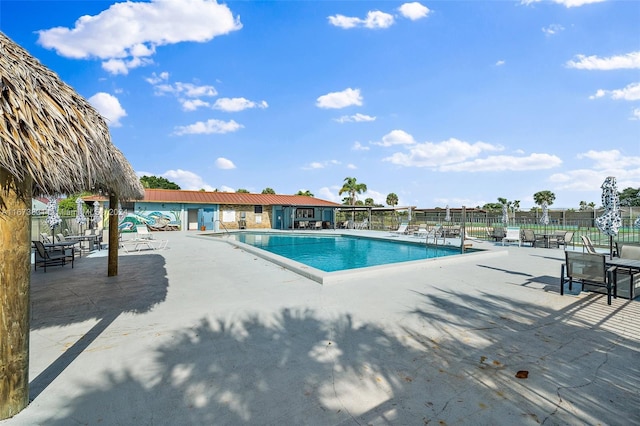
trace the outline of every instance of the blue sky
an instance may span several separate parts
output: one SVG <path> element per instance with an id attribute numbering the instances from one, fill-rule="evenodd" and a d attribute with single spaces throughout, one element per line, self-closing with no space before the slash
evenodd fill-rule
<path id="1" fill-rule="evenodd" d="M 345 177 L 354 177 L 369 188 L 361 197 L 384 203 L 388 193 L 397 193 L 401 204 L 422 207 L 473 207 L 502 198 L 520 201 L 522 210 L 534 206 L 533 193 L 548 189 L 557 196 L 553 207 L 577 208 L 580 201 L 601 203 L 601 185 L 607 176 L 616 176 L 619 190 L 640 185 L 640 2 L 595 0 L 383 2 L 355 1 L 233 1 L 224 3 L 202 0 L 133 1 L 125 3 L 98 1 L 1 1 L 0 30 L 31 53 L 91 102 L 108 121 L 112 139 L 138 173 L 163 176 L 188 189 L 263 191 L 267 186 L 284 195 L 307 189 L 317 197 L 340 202 L 339 190 Z"/>

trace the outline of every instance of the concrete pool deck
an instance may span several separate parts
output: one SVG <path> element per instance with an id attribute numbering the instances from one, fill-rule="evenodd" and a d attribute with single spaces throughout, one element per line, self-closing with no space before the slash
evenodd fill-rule
<path id="1" fill-rule="evenodd" d="M 457 262 L 427 262 L 414 268 L 382 269 L 372 274 L 354 275 L 338 283 L 323 285 L 224 242 L 178 232 L 153 234 L 169 241 L 168 249 L 121 254 L 118 277 L 107 278 L 104 252 L 77 260 L 72 270 L 69 265 L 32 272 L 30 375 L 32 402 L 25 410 L 0 425 L 138 424 L 159 425 L 190 424 L 402 425 L 433 424 L 640 424 L 640 303 L 618 298 L 608 307 L 605 295 L 589 293 L 559 295 L 559 276 L 563 250 L 498 245 L 474 240 L 474 248 L 487 247 L 494 255 L 461 257 Z"/>

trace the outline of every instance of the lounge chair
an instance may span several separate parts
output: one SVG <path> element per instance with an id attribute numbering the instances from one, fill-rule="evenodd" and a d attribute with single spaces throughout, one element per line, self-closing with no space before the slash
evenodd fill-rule
<path id="1" fill-rule="evenodd" d="M 41 241 L 34 240 L 33 243 L 36 249 L 35 253 L 34 270 L 37 270 L 37 266 L 41 264 L 44 268 L 45 273 L 47 266 L 64 266 L 66 263 L 68 257 L 71 261 L 72 267 L 73 269 L 73 255 L 67 254 L 67 251 L 47 251 L 44 245 Z"/>
<path id="2" fill-rule="evenodd" d="M 150 233 L 148 228 L 147 225 L 137 225 L 136 227 L 137 239 L 145 239 L 149 240 L 154 239 L 154 235 Z"/>
<path id="3" fill-rule="evenodd" d="M 561 265 L 560 295 L 564 295 L 564 285 L 567 281 L 571 292 L 574 279 L 581 282 L 582 286 L 582 291 L 586 289 L 596 291 L 605 289 L 607 296 L 607 304 L 611 306 L 611 296 L 617 299 L 617 286 L 615 280 L 612 278 L 615 267 L 606 268 L 605 254 L 599 254 L 583 253 L 565 250 L 565 264 Z"/>
<path id="4" fill-rule="evenodd" d="M 422 238 L 426 237 L 429 231 L 428 230 L 426 224 L 420 224 L 417 231 L 415 231 L 413 235 L 416 237 L 421 238 Z"/>
<path id="5" fill-rule="evenodd" d="M 391 235 L 392 236 L 396 236 L 403 235 L 407 233 L 407 228 L 409 225 L 408 223 L 404 222 L 399 225 L 398 229 L 394 231 L 390 231 Z"/>
<path id="6" fill-rule="evenodd" d="M 42 243 L 49 244 L 53 243 L 53 242 L 50 236 L 46 233 L 40 233 L 40 239 Z"/>
<path id="7" fill-rule="evenodd" d="M 593 243 L 589 237 L 582 235 L 581 238 L 583 242 L 583 247 L 586 252 L 590 254 L 597 254 L 597 252 L 594 247 Z"/>
<path id="8" fill-rule="evenodd" d="M 507 242 L 517 242 L 519 247 L 521 246 L 521 232 L 519 227 L 507 227 L 506 234 L 502 239 L 502 245 L 504 246 L 506 241 Z"/>

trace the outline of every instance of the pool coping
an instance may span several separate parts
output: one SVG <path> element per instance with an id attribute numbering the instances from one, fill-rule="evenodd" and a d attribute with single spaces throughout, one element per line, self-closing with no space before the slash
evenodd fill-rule
<path id="1" fill-rule="evenodd" d="M 509 255 L 506 250 L 472 249 L 473 252 L 450 255 L 441 257 L 402 262 L 331 272 L 326 272 L 304 264 L 236 240 L 226 237 L 227 233 L 205 233 L 193 237 L 205 238 L 214 241 L 225 242 L 309 279 L 324 285 L 342 282 L 354 277 L 363 278 L 383 273 L 401 272 L 407 270 L 413 270 L 445 265 L 458 262 L 462 259 L 466 260 Z M 322 235 L 346 236 L 375 239 L 387 241 L 399 241 L 416 244 L 416 242 L 405 240 L 398 240 L 396 236 L 356 235 L 349 232 L 341 232 L 337 229 L 330 232 L 323 232 Z M 269 230 L 260 230 L 260 232 L 292 234 L 291 231 Z M 297 230 L 295 234 L 312 235 L 318 235 L 318 231 L 310 231 L 306 232 Z"/>

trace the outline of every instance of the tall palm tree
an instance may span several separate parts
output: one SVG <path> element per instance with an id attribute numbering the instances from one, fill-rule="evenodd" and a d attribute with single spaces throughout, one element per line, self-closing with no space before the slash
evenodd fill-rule
<path id="1" fill-rule="evenodd" d="M 367 186 L 363 183 L 358 183 L 356 178 L 352 177 L 346 177 L 342 187 L 339 191 L 339 196 L 346 192 L 348 195 L 348 205 L 355 205 L 357 198 L 356 194 L 360 194 L 367 191 Z M 352 211 L 352 220 L 356 221 L 355 220 L 355 210 Z"/>
<path id="2" fill-rule="evenodd" d="M 339 195 L 345 193 L 349 194 L 349 201 L 350 205 L 354 205 L 357 199 L 357 194 L 361 194 L 367 191 L 367 186 L 363 183 L 357 183 L 357 179 L 353 177 L 347 177 L 344 179 L 344 183 L 342 187 L 339 191 Z"/>

